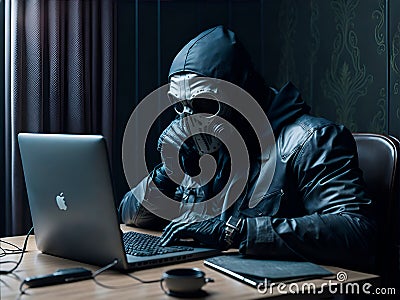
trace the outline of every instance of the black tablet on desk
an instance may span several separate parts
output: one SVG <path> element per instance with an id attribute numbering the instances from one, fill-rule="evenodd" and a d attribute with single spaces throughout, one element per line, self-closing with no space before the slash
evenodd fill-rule
<path id="1" fill-rule="evenodd" d="M 326 269 L 320 266 L 310 262 L 268 260 L 262 259 L 249 258 L 240 254 L 230 254 L 206 259 L 204 262 L 205 265 L 231 277 L 256 288 L 261 284 L 267 283 L 267 285 L 273 282 L 291 282 L 324 277 L 333 275 L 333 273 Z"/>

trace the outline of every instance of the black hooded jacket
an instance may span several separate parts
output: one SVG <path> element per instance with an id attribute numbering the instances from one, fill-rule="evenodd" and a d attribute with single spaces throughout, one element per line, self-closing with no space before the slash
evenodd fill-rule
<path id="1" fill-rule="evenodd" d="M 275 135 L 277 151 L 277 164 L 273 180 L 262 201 L 252 209 L 245 206 L 238 208 L 247 221 L 247 235 L 239 247 L 242 253 L 273 259 L 303 259 L 320 263 L 352 267 L 361 267 L 372 266 L 376 225 L 369 213 L 372 201 L 366 196 L 362 174 L 358 166 L 357 149 L 352 135 L 345 127 L 324 119 L 311 116 L 309 108 L 302 99 L 298 90 L 289 82 L 279 91 L 273 91 L 265 86 L 264 81 L 254 69 L 249 56 L 234 33 L 219 25 L 202 33 L 186 45 L 178 54 L 172 64 L 169 76 L 183 72 L 193 73 L 203 76 L 226 80 L 243 88 L 255 98 L 267 114 Z M 157 218 L 143 208 L 133 194 L 128 192 L 121 203 L 119 211 L 123 222 L 137 226 L 154 226 Z M 164 186 L 163 190 L 179 200 L 182 191 L 171 185 L 163 172 L 155 169 L 154 180 Z M 257 166 L 250 171 L 256 174 Z"/>

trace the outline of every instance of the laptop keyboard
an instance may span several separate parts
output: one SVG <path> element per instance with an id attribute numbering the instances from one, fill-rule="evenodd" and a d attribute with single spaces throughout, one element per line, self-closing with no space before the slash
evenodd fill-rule
<path id="1" fill-rule="evenodd" d="M 126 253 L 131 255 L 140 256 L 150 256 L 163 254 L 184 251 L 192 251 L 193 249 L 192 247 L 180 246 L 170 246 L 162 247 L 160 244 L 161 237 L 131 231 L 123 233 L 123 240 Z"/>

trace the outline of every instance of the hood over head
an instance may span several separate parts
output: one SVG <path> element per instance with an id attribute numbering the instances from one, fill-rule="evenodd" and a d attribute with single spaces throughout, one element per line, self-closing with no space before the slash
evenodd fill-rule
<path id="1" fill-rule="evenodd" d="M 244 89 L 254 97 L 266 113 L 276 136 L 284 125 L 290 119 L 296 118 L 310 110 L 301 98 L 300 94 L 293 84 L 287 84 L 278 92 L 274 92 L 268 88 L 260 74 L 254 68 L 250 56 L 237 37 L 237 35 L 223 26 L 217 26 L 203 32 L 189 42 L 183 48 L 177 55 L 172 63 L 169 73 L 169 81 L 175 75 L 186 73 L 193 73 L 201 76 L 221 79 L 232 83 Z"/>

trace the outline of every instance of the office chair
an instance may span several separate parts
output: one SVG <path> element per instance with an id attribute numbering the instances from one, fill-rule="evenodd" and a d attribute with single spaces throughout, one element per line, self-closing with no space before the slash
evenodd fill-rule
<path id="1" fill-rule="evenodd" d="M 399 207 L 400 199 L 399 192 L 400 181 L 399 170 L 400 164 L 399 160 L 400 146 L 400 141 L 391 136 L 369 133 L 353 133 L 357 145 L 360 169 L 362 170 L 367 190 L 375 205 L 375 210 L 377 214 L 378 228 L 378 239 L 377 243 L 378 249 L 376 260 L 376 271 L 381 277 L 383 286 L 393 287 L 399 284 L 398 280 L 400 273 L 400 239 L 399 220 L 400 214 Z"/>

